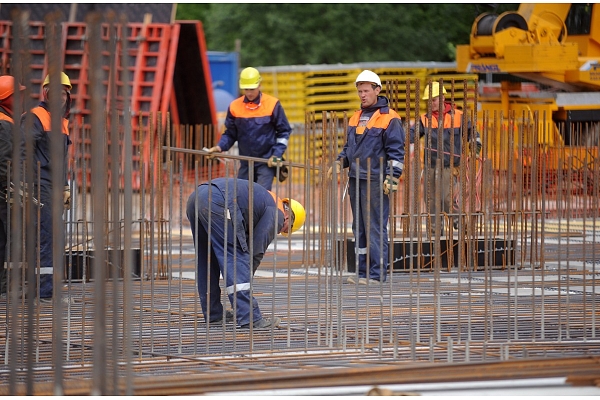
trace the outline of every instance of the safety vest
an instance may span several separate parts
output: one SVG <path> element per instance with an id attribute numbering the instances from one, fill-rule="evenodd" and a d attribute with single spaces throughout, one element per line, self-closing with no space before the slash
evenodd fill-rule
<path id="1" fill-rule="evenodd" d="M 44 131 L 48 132 L 51 131 L 51 116 L 49 111 L 47 111 L 44 107 L 39 106 L 32 109 L 31 111 L 37 116 L 41 123 Z M 69 132 L 68 127 L 69 122 L 66 118 L 62 118 L 62 133 L 69 136 Z"/>

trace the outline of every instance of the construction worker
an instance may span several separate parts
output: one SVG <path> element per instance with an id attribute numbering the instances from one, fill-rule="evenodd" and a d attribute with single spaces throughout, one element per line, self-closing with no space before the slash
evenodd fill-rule
<path id="1" fill-rule="evenodd" d="M 254 167 L 254 181 L 270 191 L 277 171 L 277 167 L 287 149 L 289 139 L 292 129 L 288 121 L 283 108 L 277 98 L 261 92 L 261 83 L 262 79 L 258 70 L 249 66 L 240 73 L 239 87 L 245 94 L 233 101 L 228 108 L 225 123 L 225 130 L 217 145 L 209 149 L 209 153 L 218 153 L 229 150 L 238 141 L 239 155 L 267 159 L 267 163 L 255 162 Z M 242 160 L 237 178 L 249 180 L 249 166 L 248 161 Z"/>
<path id="2" fill-rule="evenodd" d="M 418 134 L 419 138 L 425 137 L 424 150 L 425 168 L 424 195 L 427 203 L 426 207 L 430 216 L 427 220 L 427 228 L 430 235 L 435 235 L 437 214 L 444 213 L 452 216 L 453 227 L 458 230 L 459 216 L 453 212 L 451 193 L 451 187 L 456 184 L 458 177 L 458 172 L 462 150 L 462 136 L 463 112 L 445 99 L 446 89 L 441 85 L 441 92 L 439 82 L 433 82 L 426 86 L 422 99 L 428 102 L 428 112 L 421 115 Z M 467 140 L 475 140 L 476 154 L 479 155 L 482 146 L 479 134 L 472 128 L 470 118 L 467 122 Z M 438 148 L 440 124 L 443 128 L 443 155 L 438 154 Z M 410 143 L 414 143 L 417 137 L 414 125 L 410 129 Z M 441 202 L 441 208 L 437 209 L 436 198 L 436 190 L 440 190 Z M 436 166 L 438 158 L 442 160 L 442 171 L 438 171 Z M 444 230 L 442 225 L 439 232 L 444 236 Z M 450 148 L 453 139 L 453 149 Z"/>
<path id="3" fill-rule="evenodd" d="M 356 249 L 358 260 L 358 281 L 353 277 L 348 278 L 349 283 L 367 284 L 367 278 L 377 283 L 386 281 L 388 264 L 388 237 L 387 226 L 389 214 L 389 193 L 398 190 L 399 179 L 404 167 L 404 151 L 405 135 L 399 115 L 390 108 L 388 98 L 379 95 L 382 89 L 380 77 L 372 71 L 364 70 L 357 77 L 355 83 L 361 103 L 361 109 L 355 112 L 348 122 L 346 142 L 333 167 L 329 169 L 328 175 L 331 180 L 334 167 L 339 174 L 344 168 L 349 168 L 349 190 L 351 207 L 354 220 L 352 227 L 357 244 Z M 357 187 L 358 185 L 358 206 L 356 203 Z"/>
<path id="4" fill-rule="evenodd" d="M 242 328 L 249 328 L 252 316 L 253 329 L 270 329 L 281 323 L 279 318 L 263 318 L 256 300 L 250 293 L 250 282 L 268 247 L 278 232 L 287 236 L 299 229 L 304 223 L 306 216 L 305 210 L 299 202 L 288 198 L 281 200 L 258 184 L 246 180 L 231 178 L 217 178 L 201 185 L 190 195 L 187 204 L 187 217 L 190 222 L 196 250 L 198 289 L 203 315 L 211 323 L 222 323 L 223 311 L 219 281 L 220 274 L 224 277 L 230 302 L 234 308 L 237 324 Z M 233 312 L 227 311 L 225 315 L 226 323 L 234 319 Z M 250 228 L 253 234 L 250 241 Z"/>
<path id="5" fill-rule="evenodd" d="M 6 271 L 4 267 L 6 251 L 8 219 L 8 199 L 7 195 L 11 179 L 8 169 L 8 162 L 12 160 L 13 148 L 13 133 L 12 133 L 14 122 L 13 120 L 15 80 L 12 76 L 5 75 L 0 77 L 0 196 L 1 194 L 0 203 L 0 294 L 5 293 L 7 289 L 6 282 Z M 19 85 L 20 90 L 23 91 L 26 87 Z"/>
<path id="6" fill-rule="evenodd" d="M 34 214 L 39 230 L 40 286 L 39 291 L 40 301 L 47 301 L 53 297 L 53 223 L 57 223 L 52 214 L 52 168 L 63 168 L 64 174 L 60 184 L 63 189 L 63 202 L 65 209 L 70 208 L 71 196 L 67 178 L 68 156 L 68 147 L 71 143 L 69 136 L 68 122 L 71 104 L 71 93 L 72 86 L 68 76 L 62 71 L 61 76 L 61 93 L 54 93 L 50 92 L 50 76 L 48 75 L 43 82 L 43 99 L 38 106 L 29 111 L 33 119 L 33 125 L 31 130 L 27 130 L 26 123 L 27 112 L 21 118 L 22 144 L 22 162 L 32 163 L 35 176 L 31 184 L 33 194 L 39 201 L 39 222 L 37 218 L 37 208 Z M 62 138 L 64 145 L 64 159 L 58 159 L 50 152 L 51 144 L 51 125 L 50 102 L 61 101 L 61 113 Z M 33 154 L 26 154 L 26 141 L 33 141 Z M 40 167 L 39 178 L 37 174 L 38 162 Z M 38 177 L 40 182 L 38 187 Z"/>

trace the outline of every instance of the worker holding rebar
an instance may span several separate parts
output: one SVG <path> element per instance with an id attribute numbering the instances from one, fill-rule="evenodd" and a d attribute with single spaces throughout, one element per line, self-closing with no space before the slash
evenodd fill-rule
<path id="1" fill-rule="evenodd" d="M 40 278 L 39 296 L 41 302 L 49 302 L 53 295 L 53 239 L 56 240 L 53 233 L 53 223 L 60 223 L 52 213 L 52 190 L 53 186 L 52 177 L 52 170 L 59 167 L 62 171 L 60 184 L 63 191 L 63 201 L 64 209 L 69 209 L 71 202 L 71 194 L 68 182 L 68 150 L 71 143 L 68 126 L 71 103 L 71 92 L 72 87 L 69 77 L 61 71 L 61 91 L 57 93 L 51 92 L 50 75 L 46 76 L 42 86 L 43 101 L 21 117 L 22 147 L 22 162 L 31 164 L 34 174 L 33 181 L 26 183 L 34 198 L 37 198 L 33 215 L 39 230 L 39 256 Z M 61 133 L 61 140 L 64 146 L 64 154 L 62 159 L 57 159 L 56 155 L 51 153 L 51 135 L 53 134 L 51 125 L 51 103 L 60 101 L 61 107 Z M 26 150 L 28 140 L 33 144 L 33 151 L 30 155 Z M 31 128 L 28 130 L 28 118 L 32 118 Z M 59 221 L 62 222 L 62 214 Z"/>
<path id="2" fill-rule="evenodd" d="M 426 222 L 428 233 L 432 236 L 436 234 L 436 222 L 438 213 L 444 213 L 451 216 L 454 230 L 459 228 L 459 215 L 453 211 L 453 200 L 451 194 L 451 187 L 455 187 L 458 181 L 463 141 L 463 125 L 466 121 L 466 139 L 474 144 L 472 154 L 479 156 L 482 146 L 479 134 L 472 126 L 469 118 L 464 113 L 445 99 L 446 89 L 435 81 L 426 86 L 423 94 L 422 99 L 428 102 L 427 112 L 421 115 L 417 134 L 414 124 L 410 129 L 410 144 L 419 138 L 425 137 L 424 144 L 424 161 L 425 165 L 424 196 L 426 203 L 426 207 L 430 216 Z M 439 208 L 436 200 L 436 193 L 439 189 L 442 203 Z M 438 159 L 442 162 L 441 172 L 436 166 Z M 443 224 L 440 228 L 441 235 L 445 235 Z M 440 153 L 440 135 L 442 133 L 441 154 Z"/>
<path id="3" fill-rule="evenodd" d="M 356 250 L 358 261 L 358 279 L 352 276 L 347 279 L 348 283 L 368 284 L 367 280 L 377 283 L 386 281 L 388 265 L 388 234 L 387 227 L 390 207 L 388 194 L 397 191 L 404 166 L 404 152 L 405 134 L 399 115 L 390 108 L 388 99 L 380 94 L 382 87 L 380 77 L 372 71 L 364 70 L 357 77 L 355 83 L 361 103 L 361 109 L 355 112 L 349 120 L 345 145 L 327 174 L 331 180 L 334 170 L 337 175 L 345 168 L 349 168 L 349 187 L 350 201 L 353 218 L 352 229 L 357 243 Z"/>
<path id="4" fill-rule="evenodd" d="M 14 122 L 13 118 L 14 104 L 15 81 L 14 77 L 8 75 L 0 76 L 0 197 L 0 294 L 6 293 L 7 289 L 6 271 L 4 267 L 6 252 L 7 236 L 11 233 L 7 231 L 8 225 L 8 209 L 10 198 L 10 185 L 11 179 L 8 166 L 12 161 L 13 151 L 13 128 Z M 18 86 L 22 92 L 26 87 L 19 84 Z"/>
<path id="5" fill-rule="evenodd" d="M 254 330 L 272 329 L 280 324 L 280 317 L 264 318 L 254 297 L 251 292 L 251 281 L 268 247 L 278 233 L 288 236 L 299 229 L 304 223 L 306 216 L 303 206 L 295 200 L 287 198 L 280 199 L 273 193 L 265 189 L 259 184 L 236 178 L 218 178 L 198 186 L 187 201 L 187 217 L 190 222 L 196 253 L 198 290 L 204 319 L 210 323 L 222 323 L 224 316 L 227 323 L 235 320 L 240 328 L 250 328 L 251 324 Z M 224 278 L 229 300 L 235 312 L 224 310 L 221 302 L 220 275 Z"/>
<path id="6" fill-rule="evenodd" d="M 287 149 L 289 138 L 292 130 L 280 101 L 275 97 L 261 92 L 261 75 L 257 69 L 248 66 L 240 73 L 239 87 L 245 94 L 232 102 L 228 108 L 225 123 L 225 130 L 217 145 L 208 149 L 209 153 L 218 153 L 229 150 L 237 141 L 240 155 L 266 159 L 267 163 L 254 162 L 253 181 L 270 191 L 272 187 L 273 181 L 279 169 L 286 168 L 281 164 L 283 156 Z M 249 180 L 249 163 L 245 160 L 241 160 L 237 178 Z M 279 180 L 283 179 L 280 174 Z"/>

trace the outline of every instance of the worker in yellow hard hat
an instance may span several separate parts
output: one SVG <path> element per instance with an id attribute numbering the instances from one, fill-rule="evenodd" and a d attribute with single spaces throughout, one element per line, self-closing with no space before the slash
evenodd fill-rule
<path id="1" fill-rule="evenodd" d="M 251 294 L 251 280 L 261 261 L 265 252 L 278 233 L 288 236 L 302 227 L 306 217 L 304 207 L 297 201 L 289 198 L 281 199 L 257 183 L 235 178 L 217 178 L 198 186 L 189 197 L 186 209 L 187 217 L 190 223 L 196 251 L 198 289 L 202 311 L 205 319 L 209 324 L 219 324 L 235 321 L 242 328 L 252 328 L 256 330 L 274 329 L 280 322 L 280 317 L 264 318 L 256 301 Z M 234 311 L 225 311 L 221 302 L 220 276 L 224 277 L 229 299 Z M 231 238 L 235 238 L 234 245 Z"/>
<path id="2" fill-rule="evenodd" d="M 410 144 L 419 138 L 424 137 L 425 178 L 423 192 L 427 203 L 426 206 L 430 216 L 427 220 L 428 233 L 432 236 L 436 235 L 437 221 L 441 221 L 441 214 L 451 215 L 453 229 L 459 229 L 459 216 L 453 206 L 454 202 L 451 196 L 451 187 L 457 183 L 458 175 L 457 171 L 461 161 L 463 112 L 446 100 L 447 91 L 439 82 L 433 81 L 426 86 L 421 99 L 428 102 L 427 112 L 421 115 L 418 132 L 415 131 L 415 126 L 410 127 Z M 470 117 L 467 121 L 467 140 L 472 143 L 475 150 L 475 155 L 479 155 L 482 146 L 479 133 L 472 127 Z M 438 208 L 435 200 L 437 190 L 441 195 L 441 208 Z M 442 160 L 442 171 L 438 171 L 436 166 L 438 158 Z M 441 154 L 439 148 L 440 136 L 440 124 L 443 128 L 441 142 Z M 439 227 L 442 236 L 446 233 L 443 225 Z M 450 147 L 453 140 L 453 148 Z"/>
<path id="3" fill-rule="evenodd" d="M 68 157 L 69 147 L 72 143 L 69 137 L 69 120 L 72 84 L 65 72 L 60 73 L 61 84 L 58 92 L 54 91 L 50 75 L 45 76 L 42 86 L 42 94 L 43 100 L 36 106 L 22 116 L 21 125 L 23 148 L 27 148 L 26 143 L 31 141 L 33 150 L 31 154 L 24 154 L 26 165 L 35 166 L 40 165 L 39 177 L 37 168 L 33 168 L 34 172 L 34 178 L 32 182 L 26 182 L 27 186 L 32 189 L 33 195 L 38 201 L 39 219 L 37 209 L 33 212 L 34 218 L 39 227 L 39 263 L 40 279 L 39 296 L 41 302 L 49 302 L 53 295 L 53 239 L 57 240 L 52 229 L 58 216 L 52 214 L 52 189 L 54 185 L 59 185 L 63 190 L 63 204 L 65 209 L 69 209 L 71 204 L 71 193 L 68 181 Z M 52 135 L 60 135 L 63 143 L 63 149 L 62 154 L 57 154 L 50 151 L 51 147 Z M 61 122 L 61 132 L 52 132 L 52 117 L 58 117 Z M 51 116 L 51 104 L 60 103 L 61 115 L 57 116 Z M 60 170 L 60 181 L 53 181 L 52 172 L 55 168 Z M 33 118 L 33 124 L 28 123 L 29 118 Z M 62 214 L 60 218 L 62 223 Z"/>
<path id="4" fill-rule="evenodd" d="M 11 233 L 7 231 L 8 223 L 8 215 L 9 187 L 11 179 L 9 175 L 8 164 L 12 163 L 13 145 L 13 127 L 14 97 L 15 87 L 22 91 L 26 88 L 16 83 L 14 77 L 8 75 L 0 76 L 0 266 L 0 294 L 5 293 L 7 289 L 6 284 L 6 271 L 3 265 L 5 261 L 7 237 Z"/>
<path id="5" fill-rule="evenodd" d="M 380 77 L 372 71 L 364 70 L 357 77 L 355 82 L 357 93 L 361 103 L 361 108 L 353 114 L 348 123 L 346 142 L 335 163 L 328 171 L 328 175 L 331 179 L 334 170 L 338 173 L 349 167 L 349 193 L 353 219 L 352 228 L 357 245 L 358 267 L 357 275 L 348 278 L 348 283 L 357 284 L 379 283 L 386 281 L 388 265 L 388 235 L 387 226 L 390 208 L 388 195 L 398 190 L 399 180 L 404 168 L 404 146 L 405 136 L 400 117 L 390 106 L 387 97 L 380 95 L 382 88 Z"/>
<path id="6" fill-rule="evenodd" d="M 266 163 L 254 162 L 254 181 L 270 191 L 272 187 L 273 180 L 277 173 L 282 167 L 283 156 L 287 149 L 289 139 L 292 129 L 279 100 L 272 96 L 261 92 L 261 76 L 257 68 L 249 67 L 241 71 L 239 82 L 239 88 L 244 94 L 232 102 L 228 108 L 225 123 L 226 129 L 216 146 L 208 149 L 209 153 L 218 153 L 229 150 L 237 141 L 240 155 L 264 159 Z M 238 178 L 249 180 L 249 163 L 243 159 L 238 172 Z M 284 174 L 279 175 L 280 182 L 284 179 Z"/>

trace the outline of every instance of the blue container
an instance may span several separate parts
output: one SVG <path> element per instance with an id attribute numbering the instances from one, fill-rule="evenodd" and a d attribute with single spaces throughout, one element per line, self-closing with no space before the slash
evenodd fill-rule
<path id="1" fill-rule="evenodd" d="M 238 80 L 239 60 L 239 56 L 237 52 L 229 52 L 207 51 L 209 63 L 213 84 L 213 89 L 217 89 L 222 90 L 230 94 L 233 99 L 239 97 Z M 229 103 L 225 106 L 225 110 L 221 110 L 223 105 L 217 104 L 219 99 L 215 99 L 215 103 L 218 112 L 225 111 Z M 225 98 L 230 99 L 226 96 L 219 96 Z"/>

